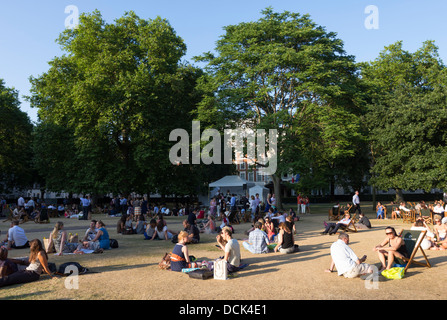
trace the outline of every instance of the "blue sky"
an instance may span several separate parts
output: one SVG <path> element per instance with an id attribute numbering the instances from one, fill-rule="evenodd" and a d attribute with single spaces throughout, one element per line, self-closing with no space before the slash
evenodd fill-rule
<path id="1" fill-rule="evenodd" d="M 169 20 L 179 36 L 183 38 L 188 48 L 188 52 L 184 59 L 191 62 L 192 57 L 214 49 L 215 43 L 224 32 L 222 27 L 243 22 L 254 21 L 260 18 L 262 10 L 271 5 L 275 11 L 281 12 L 286 10 L 303 14 L 308 13 L 316 23 L 337 34 L 344 41 L 346 53 L 356 57 L 357 62 L 374 60 L 384 47 L 402 39 L 405 49 L 412 52 L 420 48 L 425 40 L 434 40 L 439 49 L 441 60 L 447 62 L 447 18 L 447 0 L 427 0 L 423 1 L 403 0 L 258 0 L 230 0 L 224 1 L 206 0 L 157 0 L 46 0 L 36 1 L 26 0 L 10 1 L 0 0 L 0 78 L 4 79 L 6 86 L 13 87 L 19 91 L 22 110 L 28 113 L 32 121 L 37 121 L 37 110 L 30 108 L 22 96 L 29 94 L 30 85 L 29 80 L 30 75 L 36 77 L 48 70 L 48 61 L 63 54 L 55 41 L 65 27 L 65 21 L 69 14 L 65 13 L 65 7 L 72 5 L 76 6 L 80 12 L 90 12 L 96 9 L 100 10 L 105 20 L 110 23 L 132 9 L 140 18 L 151 19 L 160 16 Z M 367 29 L 364 24 L 369 14 L 364 11 L 368 5 L 376 6 L 379 13 L 379 29 Z"/>

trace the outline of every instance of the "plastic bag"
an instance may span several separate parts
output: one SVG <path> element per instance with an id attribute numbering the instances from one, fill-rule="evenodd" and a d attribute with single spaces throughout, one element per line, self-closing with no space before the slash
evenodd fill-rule
<path id="1" fill-rule="evenodd" d="M 382 276 L 383 276 L 388 279 L 402 279 L 404 276 L 404 268 L 402 267 L 396 267 L 388 269 L 382 271 Z"/>

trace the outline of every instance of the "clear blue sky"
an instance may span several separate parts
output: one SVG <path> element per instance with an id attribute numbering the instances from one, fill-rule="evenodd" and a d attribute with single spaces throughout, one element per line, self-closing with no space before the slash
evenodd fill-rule
<path id="1" fill-rule="evenodd" d="M 169 20 L 179 36 L 183 38 L 188 48 L 188 52 L 184 59 L 192 62 L 191 57 L 214 49 L 215 43 L 223 33 L 223 26 L 259 19 L 261 10 L 271 5 L 275 11 L 281 12 L 285 10 L 304 14 L 308 13 L 316 23 L 337 34 L 345 42 L 345 51 L 349 54 L 355 56 L 358 62 L 374 60 L 385 46 L 400 40 L 404 42 L 404 48 L 412 52 L 420 48 L 424 40 L 434 40 L 439 48 L 441 59 L 447 62 L 447 1 L 443 0 L 314 0 L 228 0 L 224 1 L 208 0 L 124 0 L 26 0 L 10 1 L 0 0 L 0 78 L 5 80 L 6 86 L 13 87 L 19 91 L 22 110 L 28 113 L 32 121 L 37 121 L 37 110 L 31 109 L 21 96 L 29 94 L 29 77 L 40 75 L 48 70 L 48 61 L 62 54 L 55 40 L 65 27 L 65 21 L 69 14 L 65 13 L 65 8 L 70 5 L 75 5 L 81 12 L 90 12 L 96 9 L 100 10 L 105 20 L 110 23 L 132 9 L 140 18 L 151 19 L 160 16 Z M 369 14 L 365 13 L 365 8 L 369 5 L 375 5 L 379 11 L 379 29 L 366 29 L 364 23 Z"/>

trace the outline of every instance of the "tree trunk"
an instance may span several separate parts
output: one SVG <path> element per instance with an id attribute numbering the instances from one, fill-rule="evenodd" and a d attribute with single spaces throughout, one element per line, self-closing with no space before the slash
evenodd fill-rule
<path id="1" fill-rule="evenodd" d="M 281 177 L 275 174 L 271 176 L 273 182 L 273 186 L 274 192 L 276 199 L 276 205 L 279 210 L 283 210 L 282 200 L 281 187 Z"/>
<path id="2" fill-rule="evenodd" d="M 395 200 L 398 205 L 399 203 L 404 201 L 403 192 L 402 194 L 402 189 L 397 189 L 396 187 L 395 192 L 396 192 L 396 196 Z"/>

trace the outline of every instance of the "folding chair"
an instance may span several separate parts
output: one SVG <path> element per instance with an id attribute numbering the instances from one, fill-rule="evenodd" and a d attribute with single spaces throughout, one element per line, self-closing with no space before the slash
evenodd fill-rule
<path id="1" fill-rule="evenodd" d="M 358 232 L 358 231 L 355 225 L 356 219 L 356 215 L 358 214 L 355 214 L 351 216 L 351 219 L 349 224 L 345 226 L 341 226 L 340 228 L 344 230 L 346 232 Z"/>
<path id="2" fill-rule="evenodd" d="M 338 221 L 340 218 L 340 206 L 336 207 L 335 206 L 329 209 L 329 215 L 328 220 L 331 221 Z"/>
<path id="3" fill-rule="evenodd" d="M 427 232 L 426 230 L 422 231 L 410 230 L 402 230 L 398 235 L 404 240 L 406 248 L 410 258 L 396 258 L 396 262 L 403 265 L 406 261 L 406 266 L 404 270 L 406 272 L 408 268 L 409 268 L 411 264 L 415 264 L 426 267 L 431 268 L 431 265 L 423 249 L 420 247 L 423 239 L 425 238 Z M 421 262 L 417 261 L 414 261 L 414 257 L 419 249 L 425 259 L 426 263 Z"/>

